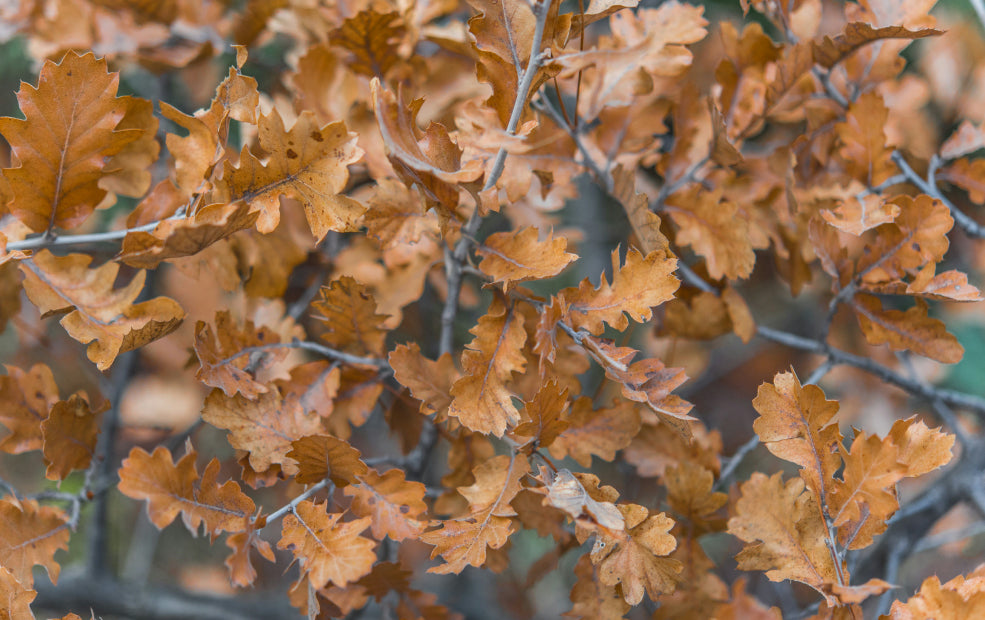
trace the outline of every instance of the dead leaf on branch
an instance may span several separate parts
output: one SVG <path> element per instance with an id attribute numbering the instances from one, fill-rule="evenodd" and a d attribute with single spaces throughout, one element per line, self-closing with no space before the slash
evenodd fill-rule
<path id="1" fill-rule="evenodd" d="M 397 12 L 381 13 L 371 9 L 361 11 L 345 20 L 340 27 L 329 33 L 329 40 L 332 45 L 344 48 L 352 54 L 354 61 L 346 64 L 352 71 L 383 80 L 391 68 L 401 60 L 394 39 L 399 39 L 406 31 L 400 23 L 400 16 Z"/>
<path id="2" fill-rule="evenodd" d="M 41 506 L 34 500 L 21 500 L 0 498 L 0 559 L 0 566 L 9 570 L 20 584 L 28 588 L 34 584 L 32 569 L 35 565 L 43 566 L 53 583 L 57 584 L 61 566 L 53 559 L 57 550 L 67 550 L 70 534 L 67 514 L 52 506 Z"/>
<path id="3" fill-rule="evenodd" d="M 231 397 L 238 393 L 251 400 L 268 391 L 269 387 L 255 378 L 258 372 L 267 366 L 283 359 L 288 353 L 286 348 L 260 352 L 256 354 L 244 354 L 244 350 L 254 347 L 261 347 L 279 342 L 279 335 L 263 325 L 259 329 L 248 319 L 241 327 L 235 324 L 228 311 L 218 311 L 215 316 L 215 327 L 200 320 L 196 325 L 194 349 L 200 365 L 195 377 L 207 386 L 222 389 L 226 396 Z"/>
<path id="4" fill-rule="evenodd" d="M 121 465 L 119 489 L 121 493 L 138 500 L 147 500 L 147 516 L 158 529 L 166 527 L 180 514 L 187 529 L 196 535 L 201 525 L 211 538 L 221 532 L 242 532 L 247 530 L 255 509 L 254 502 L 244 494 L 238 484 L 231 480 L 219 485 L 217 481 L 220 465 L 218 459 L 212 459 L 206 467 L 200 480 L 195 463 L 197 454 L 189 445 L 184 456 L 175 463 L 169 449 L 159 446 L 150 454 L 139 448 L 133 448 Z"/>
<path id="5" fill-rule="evenodd" d="M 139 105 L 136 99 L 116 96 L 119 74 L 107 72 L 105 60 L 97 60 L 91 53 L 82 56 L 70 51 L 58 65 L 47 60 L 42 68 L 37 89 L 23 82 L 17 98 L 26 119 L 0 118 L 0 132 L 9 142 L 20 166 L 2 171 L 13 199 L 6 207 L 35 232 L 43 232 L 55 227 L 72 228 L 83 222 L 103 201 L 108 192 L 99 183 L 119 167 L 109 167 L 113 157 L 149 132 L 152 140 L 157 125 L 116 130 L 133 106 Z"/>
<path id="6" fill-rule="evenodd" d="M 262 233 L 272 232 L 280 223 L 280 196 L 287 196 L 298 199 L 303 205 L 310 230 L 319 243 L 329 231 L 346 232 L 355 230 L 357 221 L 365 211 L 364 207 L 354 200 L 342 194 L 348 182 L 348 166 L 361 158 L 363 151 L 356 144 L 356 134 L 347 130 L 345 123 L 340 121 L 322 127 L 311 112 L 303 111 L 290 130 L 286 130 L 277 109 L 270 114 L 259 118 L 259 146 L 271 157 L 264 163 L 246 147 L 242 151 L 238 168 L 226 162 L 222 179 L 216 182 L 216 200 L 228 202 L 241 200 L 260 213 L 256 229 Z"/>
<path id="7" fill-rule="evenodd" d="M 402 385 L 409 389 L 414 398 L 420 401 L 420 412 L 428 415 L 434 413 L 440 415 L 448 408 L 452 401 L 451 388 L 461 375 L 455 367 L 451 354 L 447 353 L 434 362 L 422 356 L 419 344 L 413 342 L 407 345 L 399 345 L 389 354 L 388 361 L 394 372 L 394 378 Z"/>
<path id="8" fill-rule="evenodd" d="M 420 518 L 426 516 L 427 506 L 424 500 L 426 489 L 423 483 L 405 480 L 405 472 L 399 469 L 390 469 L 381 475 L 371 470 L 359 476 L 359 484 L 347 486 L 344 491 L 346 495 L 354 497 L 350 510 L 358 516 L 371 518 L 371 532 L 374 538 L 381 541 L 386 535 L 395 541 L 416 538 L 425 528 L 428 523 Z"/>
<path id="9" fill-rule="evenodd" d="M 947 331 L 944 322 L 928 316 L 928 305 L 921 299 L 917 299 L 917 304 L 904 311 L 883 309 L 881 301 L 877 297 L 859 294 L 855 296 L 852 306 L 855 311 L 861 328 L 867 342 L 872 345 L 889 344 L 890 348 L 896 351 L 907 350 L 943 363 L 957 363 L 963 358 L 964 349 L 955 336 Z"/>
<path id="10" fill-rule="evenodd" d="M 390 317 L 377 313 L 377 305 L 368 287 L 358 282 L 350 276 L 343 276 L 320 289 L 320 297 L 312 303 L 315 318 L 323 323 L 327 331 L 320 334 L 320 338 L 334 348 L 346 352 L 375 357 L 382 357 L 385 338 L 388 332 L 383 324 Z"/>
<path id="11" fill-rule="evenodd" d="M 119 268 L 119 264 L 107 263 L 95 269 L 88 268 L 93 257 L 82 254 L 75 254 L 59 257 L 41 249 L 30 261 L 21 261 L 20 268 L 25 275 L 24 286 L 27 295 L 45 317 L 55 314 L 69 313 L 59 321 L 71 337 L 84 344 L 88 344 L 87 356 L 101 371 L 109 368 L 119 354 L 141 347 L 174 331 L 182 322 L 185 313 L 173 299 L 160 297 L 134 304 L 143 289 L 146 273 L 140 270 L 125 288 L 114 289 L 114 284 Z"/>
<path id="12" fill-rule="evenodd" d="M 59 401 L 52 406 L 47 418 L 40 424 L 44 438 L 43 453 L 47 464 L 46 477 L 50 480 L 63 480 L 74 470 L 87 469 L 94 455 L 99 428 L 100 412 L 91 410 L 89 402 L 80 394 L 74 394 L 66 401 Z"/>
<path id="13" fill-rule="evenodd" d="M 565 251 L 567 247 L 567 240 L 563 237 L 555 238 L 551 232 L 543 242 L 538 240 L 538 229 L 529 227 L 518 231 L 495 233 L 491 235 L 477 248 L 477 253 L 484 258 L 479 265 L 480 270 L 493 278 L 493 283 L 503 282 L 504 288 L 509 288 L 513 283 L 547 278 L 557 275 L 576 259 L 577 255 Z"/>
<path id="14" fill-rule="evenodd" d="M 357 483 L 369 470 L 365 463 L 360 459 L 361 453 L 343 440 L 327 435 L 309 435 L 291 442 L 292 450 L 287 453 L 287 457 L 297 462 L 296 481 L 300 484 L 318 483 L 327 478 L 331 480 L 336 487 L 341 488 Z"/>
<path id="15" fill-rule="evenodd" d="M 369 574 L 376 559 L 376 554 L 373 550 L 377 543 L 359 534 L 370 525 L 372 519 L 368 517 L 346 522 L 340 522 L 343 513 L 327 513 L 328 502 L 316 503 L 307 500 L 299 503 L 292 512 L 284 517 L 282 535 L 276 546 L 280 549 L 290 549 L 314 588 L 319 589 L 331 583 L 341 588 Z"/>
<path id="16" fill-rule="evenodd" d="M 0 450 L 12 454 L 18 454 L 29 451 L 42 449 L 44 439 L 41 424 L 48 416 L 51 409 L 59 400 L 58 388 L 51 370 L 47 365 L 37 364 L 27 371 L 14 366 L 5 366 L 8 375 L 0 377 L 0 423 L 6 428 L 7 432 L 0 442 Z"/>

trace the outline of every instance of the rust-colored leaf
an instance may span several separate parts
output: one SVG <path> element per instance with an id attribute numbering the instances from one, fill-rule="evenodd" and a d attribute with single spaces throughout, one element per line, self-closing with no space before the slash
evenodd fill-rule
<path id="1" fill-rule="evenodd" d="M 361 453 L 346 442 L 328 435 L 310 435 L 291 442 L 292 449 L 286 456 L 297 462 L 297 470 L 296 481 L 301 484 L 311 484 L 330 478 L 337 487 L 344 487 L 355 483 L 370 470 L 360 459 Z"/>
<path id="2" fill-rule="evenodd" d="M 42 423 L 47 417 L 52 406 L 59 401 L 58 389 L 50 368 L 43 364 L 35 364 L 28 372 L 13 366 L 5 366 L 8 374 L 0 378 L 0 424 L 6 427 L 7 433 L 0 442 L 0 450 L 13 454 L 42 449 L 43 443 Z"/>
<path id="3" fill-rule="evenodd" d="M 70 535 L 68 517 L 59 509 L 49 506 L 40 506 L 35 500 L 16 500 L 4 498 L 0 500 L 0 554 L 2 566 L 10 571 L 16 580 L 25 587 L 31 587 L 34 582 L 31 568 L 36 565 L 43 566 L 52 582 L 56 584 L 60 571 L 60 565 L 53 559 L 57 550 L 67 550 Z"/>
<path id="4" fill-rule="evenodd" d="M 358 355 L 382 356 L 384 343 L 387 332 L 383 324 L 389 317 L 377 313 L 377 305 L 368 287 L 346 275 L 321 288 L 321 297 L 312 304 L 316 319 L 321 320 L 327 330 L 319 336 L 334 348 Z"/>
<path id="5" fill-rule="evenodd" d="M 59 401 L 52 406 L 49 415 L 40 425 L 44 438 L 43 453 L 47 463 L 46 476 L 49 480 L 63 480 L 71 471 L 87 468 L 93 458 L 99 429 L 99 414 L 91 410 L 88 401 L 77 393 L 65 401 Z"/>
<path id="6" fill-rule="evenodd" d="M 348 50 L 353 55 L 353 61 L 346 64 L 353 71 L 371 77 L 377 77 L 382 80 L 387 73 L 400 59 L 394 40 L 402 36 L 404 29 L 399 23 L 401 17 L 397 12 L 381 13 L 371 9 L 361 11 L 344 21 L 341 26 L 330 33 L 329 39 L 332 44 Z"/>
<path id="7" fill-rule="evenodd" d="M 547 278 L 556 275 L 578 257 L 574 254 L 566 252 L 567 242 L 564 237 L 555 237 L 551 234 L 543 241 L 538 241 L 538 232 L 536 228 L 528 227 L 515 232 L 494 233 L 488 237 L 478 249 L 478 254 L 484 257 L 478 268 L 493 278 L 493 282 L 503 282 L 505 287 L 512 283 Z"/>
<path id="8" fill-rule="evenodd" d="M 428 508 L 424 500 L 426 489 L 422 482 L 406 481 L 404 471 L 392 468 L 381 475 L 372 470 L 359 477 L 359 484 L 346 487 L 345 494 L 354 497 L 350 509 L 358 516 L 372 518 L 371 531 L 374 538 L 381 541 L 386 535 L 396 541 L 417 537 L 426 528 L 426 522 L 419 519 Z"/>
<path id="9" fill-rule="evenodd" d="M 883 309 L 881 301 L 877 297 L 859 294 L 855 298 L 853 306 L 866 341 L 873 345 L 887 344 L 895 351 L 907 350 L 944 363 L 958 363 L 964 355 L 964 349 L 955 336 L 949 333 L 942 321 L 929 317 L 927 304 L 918 298 L 917 304 L 904 311 Z"/>
<path id="10" fill-rule="evenodd" d="M 278 549 L 290 549 L 301 565 L 302 569 L 315 589 L 321 589 L 329 583 L 342 587 L 369 574 L 377 557 L 373 550 L 377 543 L 359 534 L 372 523 L 369 517 L 340 523 L 341 513 L 327 513 L 327 501 L 317 504 L 310 501 L 301 501 L 290 514 L 284 517 L 282 535 L 277 544 Z"/>

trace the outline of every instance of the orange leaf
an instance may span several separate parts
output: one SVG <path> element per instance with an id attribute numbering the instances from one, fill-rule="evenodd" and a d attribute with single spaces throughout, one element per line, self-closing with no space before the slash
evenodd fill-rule
<path id="1" fill-rule="evenodd" d="M 447 353 L 443 355 L 436 361 L 432 361 L 422 356 L 418 343 L 413 342 L 408 345 L 398 345 L 390 354 L 388 360 L 397 381 L 409 389 L 414 398 L 421 401 L 420 411 L 425 414 L 439 413 L 445 410 L 452 402 L 451 387 L 460 378 L 460 374 L 455 368 L 451 355 Z"/>
<path id="2" fill-rule="evenodd" d="M 374 538 L 381 541 L 386 535 L 396 541 L 417 537 L 426 526 L 426 522 L 418 519 L 428 509 L 424 500 L 426 489 L 422 483 L 405 480 L 404 471 L 397 469 L 391 469 L 381 475 L 372 470 L 360 477 L 360 484 L 346 487 L 344 493 L 354 498 L 350 509 L 358 516 L 372 518 L 371 531 Z"/>
<path id="3" fill-rule="evenodd" d="M 864 232 L 884 224 L 893 222 L 901 210 L 894 202 L 884 200 L 879 194 L 868 194 L 861 198 L 853 197 L 838 201 L 837 207 L 833 210 L 822 210 L 821 215 L 826 222 L 844 232 L 858 236 Z"/>
<path id="4" fill-rule="evenodd" d="M 813 43 L 814 61 L 824 68 L 829 69 L 833 67 L 856 50 L 872 42 L 887 39 L 916 39 L 944 34 L 940 31 L 932 29 L 909 30 L 901 26 L 874 27 L 864 22 L 853 22 L 846 24 L 844 31 L 834 37 L 825 36 L 820 43 Z"/>
<path id="5" fill-rule="evenodd" d="M 829 485 L 842 461 L 835 450 L 841 440 L 841 434 L 836 423 L 830 423 L 840 407 L 837 402 L 826 400 L 823 391 L 815 385 L 802 386 L 795 374 L 787 372 L 775 375 L 773 384 L 761 384 L 752 405 L 761 416 L 754 421 L 753 428 L 765 446 L 776 456 L 799 465 L 802 469 L 801 475 L 807 482 L 809 487 L 822 502 L 826 501 L 825 485 Z"/>
<path id="6" fill-rule="evenodd" d="M 918 269 L 929 263 L 940 263 L 950 244 L 946 235 L 953 227 L 953 220 L 947 207 L 940 201 L 921 194 L 915 199 L 902 194 L 891 201 L 900 207 L 900 212 L 893 223 L 881 226 L 874 230 L 875 239 L 867 245 L 867 251 L 858 262 L 857 271 L 866 272 L 865 281 L 878 282 L 903 278 L 907 273 Z"/>
<path id="7" fill-rule="evenodd" d="M 942 585 L 938 576 L 928 577 L 921 585 L 917 593 L 905 602 L 895 600 L 888 616 L 882 616 L 890 620 L 920 620 L 926 618 L 937 620 L 960 620 L 985 616 L 985 570 L 980 566 L 968 576 L 958 576 Z"/>
<path id="8" fill-rule="evenodd" d="M 967 274 L 954 270 L 949 270 L 943 273 L 935 275 L 936 267 L 933 263 L 928 263 L 906 287 L 906 293 L 932 299 L 962 301 L 979 301 L 983 299 L 978 288 L 969 283 Z"/>
<path id="9" fill-rule="evenodd" d="M 618 250 L 612 252 L 613 281 L 610 286 L 603 273 L 597 290 L 586 277 L 577 288 L 566 288 L 557 295 L 570 305 L 571 325 L 578 329 L 584 328 L 596 335 L 602 334 L 603 322 L 622 332 L 629 325 L 624 313 L 637 322 L 646 322 L 652 318 L 652 308 L 672 299 L 680 284 L 679 280 L 673 276 L 678 261 L 659 251 L 644 256 L 633 247 L 627 251 L 625 264 L 621 267 Z"/>
<path id="10" fill-rule="evenodd" d="M 614 503 L 594 500 L 579 480 L 568 469 L 559 469 L 547 487 L 547 496 L 545 503 L 564 511 L 574 520 L 581 520 L 580 525 L 596 525 L 610 532 L 621 531 L 626 529 L 625 519 Z"/>
<path id="11" fill-rule="evenodd" d="M 804 481 L 798 477 L 783 483 L 781 472 L 769 477 L 756 471 L 749 480 L 740 486 L 741 496 L 737 502 L 734 514 L 728 521 L 728 532 L 748 543 L 737 556 L 739 570 L 764 570 L 771 581 L 795 580 L 808 585 L 825 595 L 825 599 L 833 603 L 834 599 L 828 593 L 832 585 L 838 583 L 836 568 L 827 544 L 828 532 L 815 499 L 811 492 L 804 492 Z"/>
<path id="12" fill-rule="evenodd" d="M 945 324 L 940 320 L 929 317 L 927 303 L 917 298 L 917 303 L 906 311 L 894 310 L 884 310 L 878 297 L 858 294 L 852 304 L 867 342 L 872 345 L 889 344 L 890 348 L 896 351 L 907 350 L 943 363 L 958 363 L 963 356 L 964 349 L 955 336 L 947 332 Z"/>
<path id="13" fill-rule="evenodd" d="M 523 372 L 526 364 L 522 351 L 526 338 L 522 316 L 500 298 L 495 298 L 490 306 L 488 313 L 479 319 L 477 325 L 470 330 L 475 336 L 462 355 L 463 376 L 454 383 L 450 392 L 453 398 L 448 415 L 458 418 L 462 424 L 474 431 L 501 437 L 507 428 L 519 422 L 520 416 L 512 400 L 512 395 L 506 384 L 511 379 L 513 372 Z"/>
<path id="14" fill-rule="evenodd" d="M 21 166 L 3 170 L 13 198 L 7 209 L 37 233 L 55 227 L 72 228 L 84 221 L 102 202 L 107 193 L 100 185 L 111 159 L 128 145 L 144 137 L 145 129 L 117 129 L 136 100 L 116 97 L 119 74 L 106 72 L 106 60 L 97 60 L 91 53 L 81 56 L 69 51 L 58 65 L 47 60 L 42 67 L 37 89 L 23 82 L 17 99 L 27 120 L 0 118 L 0 131 L 10 144 Z"/>
<path id="15" fill-rule="evenodd" d="M 625 520 L 625 532 L 603 532 L 599 534 L 591 554 L 591 561 L 598 566 L 599 580 L 604 584 L 612 586 L 621 584 L 623 595 L 627 603 L 634 605 L 641 603 L 645 591 L 655 601 L 659 595 L 674 592 L 683 566 L 679 561 L 666 557 L 677 547 L 677 540 L 669 533 L 675 522 L 664 514 L 649 515 L 646 508 L 633 504 L 623 504 L 618 506 Z"/>
<path id="16" fill-rule="evenodd" d="M 710 276 L 715 279 L 727 278 L 732 280 L 749 277 L 755 264 L 755 260 L 748 220 L 740 215 L 737 204 L 722 198 L 722 190 L 704 191 L 700 184 L 695 184 L 688 189 L 672 194 L 666 201 L 665 209 L 679 229 L 676 238 L 678 244 L 691 246 L 696 254 L 705 258 Z"/>
<path id="17" fill-rule="evenodd" d="M 43 364 L 37 364 L 26 372 L 14 366 L 5 366 L 8 375 L 0 378 L 0 423 L 6 427 L 8 432 L 0 442 L 0 450 L 13 454 L 42 449 L 43 443 L 42 423 L 47 417 L 52 406 L 59 401 L 58 389 L 50 368 Z"/>
<path id="18" fill-rule="evenodd" d="M 196 375 L 197 379 L 208 386 L 222 389 L 226 396 L 233 396 L 238 392 L 251 400 L 268 391 L 268 387 L 254 378 L 255 374 L 265 366 L 282 360 L 288 354 L 286 349 L 267 351 L 259 355 L 242 354 L 245 349 L 272 344 L 279 341 L 279 336 L 267 327 L 256 328 L 252 321 L 247 320 L 241 328 L 235 325 L 228 310 L 215 313 L 215 328 L 201 321 L 196 323 L 194 349 L 200 365 Z"/>
<path id="19" fill-rule="evenodd" d="M 12 620 L 16 618 L 21 618 L 34 620 L 35 616 L 30 608 L 30 604 L 36 596 L 36 591 L 21 584 L 10 570 L 0 565 L 0 608 L 6 616 Z"/>
<path id="20" fill-rule="evenodd" d="M 382 324 L 390 317 L 376 313 L 377 307 L 369 288 L 349 276 L 344 276 L 321 288 L 321 297 L 312 304 L 316 318 L 324 323 L 327 331 L 320 334 L 320 338 L 336 349 L 359 355 L 381 356 L 387 331 Z"/>
<path id="21" fill-rule="evenodd" d="M 888 111 L 880 95 L 871 90 L 861 95 L 849 105 L 845 122 L 837 124 L 836 128 L 842 144 L 839 152 L 844 162 L 848 174 L 868 187 L 872 187 L 880 184 L 894 174 L 896 167 L 891 161 L 892 147 L 888 146 L 884 128 L 888 118 Z"/>
<path id="22" fill-rule="evenodd" d="M 339 522 L 342 513 L 327 513 L 327 502 L 316 504 L 310 501 L 301 501 L 292 512 L 284 517 L 282 535 L 277 545 L 278 549 L 291 549 L 314 588 L 319 589 L 330 583 L 341 588 L 369 574 L 376 560 L 375 541 L 358 535 L 370 525 L 371 517 L 348 522 Z"/>
<path id="23" fill-rule="evenodd" d="M 119 266 L 115 263 L 107 263 L 95 269 L 90 269 L 91 255 L 75 254 L 59 257 L 41 249 L 31 260 L 21 261 L 20 267 L 25 276 L 24 286 L 28 296 L 45 317 L 58 313 L 70 312 L 59 321 L 73 339 L 88 345 L 87 356 L 101 371 L 109 368 L 119 354 L 138 348 L 167 335 L 179 327 L 185 313 L 173 299 L 160 297 L 134 304 L 144 285 L 146 272 L 141 271 L 122 289 L 113 289 Z"/>
<path id="24" fill-rule="evenodd" d="M 121 465 L 119 491 L 133 499 L 146 500 L 148 517 L 160 530 L 166 527 L 180 514 L 185 525 L 191 533 L 196 534 L 202 524 L 207 535 L 214 536 L 220 532 L 241 532 L 247 530 L 255 507 L 254 502 L 244 494 L 238 484 L 231 480 L 220 486 L 216 480 L 220 466 L 218 459 L 212 459 L 206 467 L 200 480 L 195 466 L 196 452 L 189 447 L 185 455 L 175 464 L 169 449 L 159 446 L 150 454 L 140 448 L 133 448 Z"/>
<path id="25" fill-rule="evenodd" d="M 41 425 L 44 438 L 43 454 L 47 463 L 46 477 L 50 480 L 64 480 L 71 471 L 88 468 L 94 454 L 99 428 L 99 414 L 90 410 L 88 401 L 76 393 L 66 401 L 61 401 L 53 405 L 47 418 Z"/>
<path id="26" fill-rule="evenodd" d="M 67 516 L 61 510 L 48 506 L 41 506 L 34 500 L 15 501 L 10 499 L 1 499 L 0 504 L 0 554 L 2 566 L 10 571 L 18 582 L 27 588 L 33 585 L 32 567 L 39 564 L 45 568 L 52 582 L 56 584 L 61 567 L 54 559 L 55 553 L 60 549 L 67 550 L 70 534 Z"/>
<path id="27" fill-rule="evenodd" d="M 216 427 L 229 430 L 229 443 L 235 448 L 249 451 L 251 468 L 259 472 L 265 471 L 273 464 L 278 464 L 288 473 L 295 473 L 296 463 L 287 456 L 294 440 L 319 432 L 321 428 L 319 416 L 305 412 L 296 396 L 290 395 L 285 398 L 275 389 L 262 394 L 254 401 L 248 400 L 240 394 L 230 397 L 224 395 L 222 390 L 214 389 L 205 400 L 202 412 L 202 420 Z"/>
<path id="28" fill-rule="evenodd" d="M 616 587 L 604 583 L 600 580 L 598 571 L 591 561 L 589 555 L 585 554 L 580 557 L 574 569 L 577 579 L 571 591 L 570 598 L 573 604 L 571 611 L 567 612 L 564 616 L 584 620 L 622 620 L 631 607 L 623 598 Z"/>
<path id="29" fill-rule="evenodd" d="M 548 278 L 557 275 L 569 264 L 577 259 L 577 255 L 566 252 L 567 240 L 563 237 L 554 238 L 551 232 L 543 242 L 538 241 L 538 230 L 532 226 L 517 231 L 496 233 L 489 236 L 476 251 L 484 258 L 479 265 L 479 269 L 493 278 L 493 282 L 504 282 L 504 288 L 515 282 Z"/>
<path id="30" fill-rule="evenodd" d="M 523 411 L 524 422 L 516 427 L 513 432 L 517 437 L 531 437 L 537 447 L 549 447 L 558 436 L 569 426 L 565 419 L 568 406 L 567 389 L 560 389 L 555 381 L 542 386 L 535 396 L 533 400 L 527 403 Z"/>
<path id="31" fill-rule="evenodd" d="M 360 459 L 361 453 L 346 442 L 328 435 L 309 435 L 291 442 L 292 449 L 286 456 L 298 462 L 296 480 L 300 484 L 310 484 L 319 482 L 329 477 L 337 487 L 345 487 L 355 483 L 370 470 Z"/>
<path id="32" fill-rule="evenodd" d="M 621 400 L 608 407 L 594 408 L 591 398 L 583 396 L 574 401 L 571 413 L 567 418 L 568 426 L 550 446 L 551 455 L 555 458 L 563 458 L 568 455 L 584 467 L 590 467 L 593 454 L 606 461 L 613 461 L 617 451 L 626 447 L 640 429 L 640 417 L 633 404 Z"/>
<path id="33" fill-rule="evenodd" d="M 320 242 L 329 230 L 344 232 L 352 231 L 365 209 L 358 202 L 341 194 L 348 181 L 348 165 L 359 160 L 363 152 L 356 144 L 356 134 L 347 130 L 342 121 L 320 127 L 312 112 L 303 112 L 289 131 L 285 129 L 282 119 L 276 110 L 259 119 L 259 145 L 272 156 L 265 165 L 244 146 L 238 168 L 226 163 L 222 179 L 217 184 L 217 199 L 228 202 L 240 199 L 260 212 L 256 229 L 263 233 L 272 232 L 280 222 L 280 196 L 294 197 L 303 204 L 309 226 L 316 240 Z"/>
<path id="34" fill-rule="evenodd" d="M 401 24 L 393 25 L 400 20 L 400 16 L 396 11 L 382 14 L 371 9 L 359 11 L 355 16 L 345 19 L 341 26 L 329 33 L 329 41 L 333 45 L 345 48 L 353 54 L 355 61 L 345 63 L 350 70 L 371 77 L 377 77 L 382 80 L 386 74 L 400 59 L 396 44 L 390 41 L 401 38 L 405 30 Z"/>

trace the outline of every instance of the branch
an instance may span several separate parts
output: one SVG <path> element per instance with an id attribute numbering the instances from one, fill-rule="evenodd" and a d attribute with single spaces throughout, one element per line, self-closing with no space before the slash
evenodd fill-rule
<path id="1" fill-rule="evenodd" d="M 949 210 L 956 224 L 960 227 L 970 236 L 980 238 L 985 238 L 985 227 L 977 222 L 954 205 L 949 199 L 945 197 L 936 184 L 935 175 L 937 169 L 940 165 L 940 160 L 935 154 L 931 159 L 929 166 L 927 179 L 923 178 L 913 170 L 899 151 L 894 151 L 891 156 L 893 161 L 902 171 L 906 178 L 923 192 L 933 198 L 940 200 Z"/>
<path id="2" fill-rule="evenodd" d="M 38 594 L 32 606 L 36 609 L 79 612 L 91 610 L 97 616 L 116 616 L 145 620 L 265 620 L 269 618 L 295 617 L 298 613 L 271 593 L 250 596 L 239 593 L 232 596 L 216 596 L 160 587 L 145 587 L 112 579 L 101 579 L 88 575 L 63 575 L 57 586 L 37 580 L 34 586 Z"/>
<path id="3" fill-rule="evenodd" d="M 321 344 L 309 341 L 302 341 L 295 338 L 292 342 L 274 343 L 247 347 L 220 362 L 227 363 L 243 355 L 285 348 L 308 350 L 319 354 L 327 358 L 352 365 L 362 365 L 373 366 L 383 369 L 389 369 L 389 363 L 383 359 L 355 355 L 343 352 Z"/>
<path id="4" fill-rule="evenodd" d="M 170 217 L 133 228 L 97 233 L 58 236 L 45 233 L 20 241 L 11 242 L 7 244 L 7 251 L 35 249 L 45 247 L 76 245 L 107 242 L 119 240 L 134 232 L 150 232 L 163 222 L 178 219 L 186 219 L 185 210 L 181 209 L 178 213 Z"/>
<path id="5" fill-rule="evenodd" d="M 277 510 L 266 517 L 264 527 L 265 527 L 278 520 L 288 513 L 293 513 L 298 504 L 307 499 L 320 490 L 327 487 L 332 482 L 327 478 L 313 485 L 286 505 Z"/>

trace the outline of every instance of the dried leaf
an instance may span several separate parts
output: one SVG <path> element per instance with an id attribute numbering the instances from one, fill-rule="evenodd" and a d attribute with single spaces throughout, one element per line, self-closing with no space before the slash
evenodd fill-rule
<path id="1" fill-rule="evenodd" d="M 542 242 L 538 240 L 538 229 L 530 227 L 516 231 L 491 234 L 476 251 L 484 258 L 479 265 L 479 269 L 491 277 L 493 282 L 503 282 L 505 288 L 516 282 L 548 278 L 557 275 L 568 265 L 577 259 L 577 255 L 566 252 L 567 242 L 564 237 L 555 238 L 552 233 Z"/>
<path id="2" fill-rule="evenodd" d="M 853 305 L 863 333 L 868 343 L 874 345 L 888 344 L 895 351 L 907 350 L 943 363 L 958 363 L 964 355 L 964 349 L 955 336 L 948 332 L 943 322 L 928 316 L 927 304 L 918 298 L 916 304 L 905 311 L 895 310 L 884 310 L 881 302 L 877 297 L 859 294 L 855 298 Z"/>
<path id="3" fill-rule="evenodd" d="M 391 469 L 381 475 L 372 470 L 360 477 L 359 484 L 346 487 L 345 494 L 354 497 L 350 509 L 358 516 L 372 518 L 371 531 L 374 538 L 381 541 L 386 535 L 396 542 L 411 538 L 415 538 L 426 528 L 426 522 L 419 519 L 427 510 L 427 505 L 424 501 L 426 489 L 423 483 L 405 480 L 404 471 L 397 469 Z"/>
<path id="4" fill-rule="evenodd" d="M 323 322 L 327 331 L 319 335 L 322 339 L 335 349 L 359 355 L 382 356 L 387 331 L 383 324 L 389 318 L 385 315 L 377 314 L 377 305 L 368 287 L 346 275 L 321 288 L 321 297 L 312 304 L 315 318 Z"/>
<path id="5" fill-rule="evenodd" d="M 307 500 L 299 503 L 290 514 L 284 517 L 282 536 L 277 545 L 278 549 L 291 549 L 314 588 L 319 589 L 331 583 L 341 588 L 369 574 L 376 559 L 375 542 L 359 534 L 369 526 L 371 521 L 369 517 L 340 523 L 341 513 L 327 513 L 327 501 L 316 504 Z"/>
<path id="6" fill-rule="evenodd" d="M 39 565 L 44 567 L 52 583 L 56 585 L 61 566 L 53 559 L 58 550 L 67 550 L 70 535 L 68 517 L 59 509 L 49 506 L 41 506 L 34 500 L 16 500 L 4 498 L 0 500 L 0 555 L 3 559 L 2 564 L 23 587 L 30 588 L 34 582 L 32 571 L 32 566 Z"/>
<path id="7" fill-rule="evenodd" d="M 370 470 L 360 459 L 361 453 L 346 442 L 335 437 L 324 435 L 310 435 L 291 442 L 292 449 L 286 456 L 297 462 L 298 473 L 295 480 L 300 484 L 308 484 L 317 483 L 329 477 L 338 488 L 354 484 Z"/>
<path id="8" fill-rule="evenodd" d="M 50 368 L 43 364 L 36 364 L 28 372 L 13 366 L 5 366 L 8 375 L 0 378 L 0 424 L 4 425 L 8 432 L 0 443 L 0 450 L 13 454 L 42 449 L 43 443 L 42 423 L 47 417 L 52 406 L 59 402 L 58 388 Z"/>
<path id="9" fill-rule="evenodd" d="M 49 480 L 64 480 L 71 471 L 87 468 L 93 458 L 99 429 L 99 417 L 97 412 L 91 411 L 88 401 L 76 393 L 66 401 L 59 401 L 52 406 L 49 415 L 40 425 L 44 438 L 43 453 L 47 463 L 46 476 Z"/>
<path id="10" fill-rule="evenodd" d="M 398 345 L 390 354 L 388 360 L 397 381 L 409 389 L 414 397 L 421 402 L 420 409 L 423 414 L 441 413 L 452 403 L 451 388 L 460 376 L 449 353 L 444 354 L 436 361 L 432 361 L 422 356 L 418 343 L 412 343 L 408 345 Z"/>

